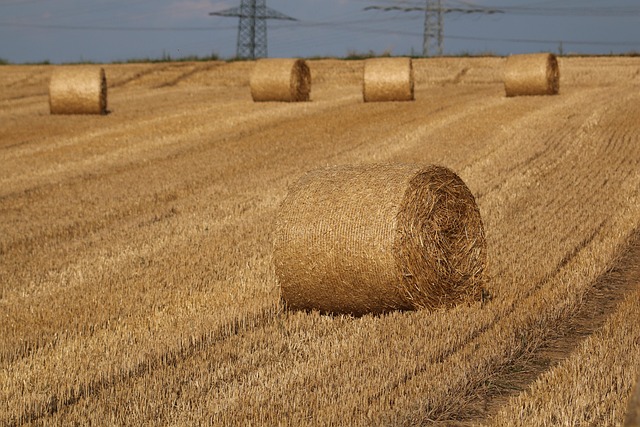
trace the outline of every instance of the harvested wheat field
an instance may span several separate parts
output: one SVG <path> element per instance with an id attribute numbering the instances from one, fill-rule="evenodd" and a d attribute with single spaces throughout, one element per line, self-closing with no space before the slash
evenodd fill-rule
<path id="1" fill-rule="evenodd" d="M 253 62 L 104 65 L 109 92 L 108 115 L 50 115 L 47 88 L 54 66 L 0 66 L 0 425 L 355 425 L 621 425 L 640 365 L 640 58 L 558 58 L 561 80 L 558 96 L 505 97 L 503 78 L 504 58 L 449 58 L 413 60 L 415 102 L 364 103 L 362 97 L 363 61 L 307 60 L 311 73 L 310 103 L 253 103 L 249 85 Z M 450 307 L 355 317 L 284 310 L 274 269 L 273 246 L 276 213 L 290 186 L 312 169 L 373 163 L 438 164 L 455 171 L 475 197 L 484 227 L 487 261 L 482 299 Z"/>

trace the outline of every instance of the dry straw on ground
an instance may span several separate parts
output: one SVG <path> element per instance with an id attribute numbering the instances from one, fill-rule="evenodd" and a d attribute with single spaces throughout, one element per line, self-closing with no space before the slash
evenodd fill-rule
<path id="1" fill-rule="evenodd" d="M 311 76 L 309 68 L 304 60 L 300 59 L 260 59 L 256 64 L 250 78 L 250 82 L 251 94 L 254 101 L 267 101 L 298 102 L 309 101 L 309 96 L 311 88 Z"/>
<path id="2" fill-rule="evenodd" d="M 49 101 L 51 114 L 107 114 L 107 86 L 105 73 L 103 68 L 91 66 L 82 66 L 80 67 L 64 67 L 54 69 L 49 86 Z"/>
<path id="3" fill-rule="evenodd" d="M 473 195 L 457 175 L 444 167 L 408 165 L 363 165 L 334 167 L 309 172 L 294 185 L 281 205 L 277 220 L 274 248 L 274 264 L 284 300 L 291 309 L 316 309 L 328 313 L 347 313 L 358 315 L 401 309 L 448 307 L 478 296 L 486 257 L 486 247 L 482 221 Z"/>
<path id="4" fill-rule="evenodd" d="M 410 101 L 414 99 L 414 76 L 412 62 L 411 58 L 372 58 L 366 60 L 364 64 L 363 91 L 363 98 L 365 102 L 394 101 Z"/>
<path id="5" fill-rule="evenodd" d="M 560 76 L 558 63 L 555 55 L 548 53 L 542 53 L 538 54 L 531 54 L 513 55 L 508 57 L 505 64 L 504 81 L 505 92 L 507 97 L 527 95 L 553 95 L 559 93 L 559 84 Z"/>
<path id="6" fill-rule="evenodd" d="M 627 407 L 627 412 L 624 425 L 626 427 L 640 427 L 640 376 L 638 376 L 638 380 L 632 393 Z"/>

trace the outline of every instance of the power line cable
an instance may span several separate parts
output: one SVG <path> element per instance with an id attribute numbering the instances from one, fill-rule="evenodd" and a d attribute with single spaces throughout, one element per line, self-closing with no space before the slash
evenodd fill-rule
<path id="1" fill-rule="evenodd" d="M 597 40 L 599 41 L 591 40 L 593 41 L 585 40 L 568 40 L 561 38 L 555 40 L 545 39 L 532 39 L 510 38 L 473 37 L 465 36 L 449 35 L 446 37 L 451 39 L 466 40 L 489 41 L 516 43 L 529 43 L 552 44 L 558 44 L 559 42 L 570 45 L 583 45 L 606 46 L 626 46 L 633 47 L 638 45 L 637 42 L 619 41 L 605 41 Z"/>
<path id="2" fill-rule="evenodd" d="M 237 26 L 197 27 L 153 27 L 97 26 L 79 26 L 63 25 L 6 23 L 0 22 L 0 26 L 27 28 L 91 31 L 126 31 L 175 32 L 233 30 L 237 29 Z M 271 30 L 288 29 L 302 26 L 307 27 L 328 28 L 341 31 L 410 36 L 414 37 L 423 35 L 422 33 L 409 31 L 367 27 L 362 27 L 352 24 L 371 22 L 360 20 L 341 22 L 325 22 L 303 21 L 288 24 L 272 25 Z M 561 41 L 566 44 L 573 45 L 618 46 L 637 46 L 637 42 L 629 41 L 576 40 L 552 39 L 497 38 L 454 35 L 446 35 L 450 39 L 476 41 L 488 41 L 518 43 L 533 43 L 556 44 Z"/>
<path id="3" fill-rule="evenodd" d="M 237 26 L 222 26 L 214 27 L 210 26 L 204 27 L 142 27 L 120 26 L 102 26 L 70 25 L 44 24 L 12 23 L 0 22 L 0 26 L 23 28 L 48 29 L 63 30 L 97 31 L 148 31 L 152 32 L 156 31 L 161 32 L 178 32 L 182 31 L 186 32 L 193 31 L 208 31 L 237 29 Z"/>

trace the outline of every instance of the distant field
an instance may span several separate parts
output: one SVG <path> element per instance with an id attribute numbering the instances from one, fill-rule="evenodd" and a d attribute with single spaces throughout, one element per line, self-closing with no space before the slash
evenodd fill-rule
<path id="1" fill-rule="evenodd" d="M 626 403 L 640 365 L 640 58 L 560 58 L 561 83 L 559 96 L 504 98 L 502 75 L 503 57 L 415 60 L 416 101 L 403 103 L 362 103 L 362 61 L 311 60 L 312 102 L 302 104 L 252 103 L 248 85 L 252 62 L 197 62 L 104 65 L 109 85 L 108 116 L 51 116 L 47 102 L 51 66 L 0 66 L 0 425 L 111 425 L 539 425 L 619 425 L 623 420 Z M 436 163 L 456 170 L 475 195 L 485 224 L 489 258 L 487 289 L 490 299 L 450 310 L 405 312 L 355 318 L 286 311 L 281 304 L 271 256 L 274 218 L 289 185 L 310 169 L 329 165 L 373 162 Z"/>

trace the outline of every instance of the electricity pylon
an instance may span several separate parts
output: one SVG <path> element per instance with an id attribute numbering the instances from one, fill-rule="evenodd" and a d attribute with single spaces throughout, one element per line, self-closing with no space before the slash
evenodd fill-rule
<path id="1" fill-rule="evenodd" d="M 437 55 L 440 56 L 443 54 L 443 10 L 441 0 L 426 0 L 423 39 L 423 56 L 428 57 L 432 52 L 437 51 Z"/>
<path id="2" fill-rule="evenodd" d="M 443 7 L 442 0 L 427 0 L 424 7 L 385 6 L 369 6 L 364 8 L 364 10 L 399 11 L 407 12 L 422 11 L 425 13 L 423 38 L 423 56 L 429 56 L 436 52 L 438 56 L 443 54 L 444 34 L 444 20 L 443 18 L 445 13 L 452 13 L 475 14 L 475 13 L 488 14 L 505 13 L 501 10 L 482 7 Z"/>
<path id="3" fill-rule="evenodd" d="M 239 17 L 238 33 L 236 55 L 237 58 L 250 59 L 262 58 L 267 56 L 267 28 L 266 19 L 289 20 L 294 21 L 297 20 L 267 7 L 266 0 L 241 0 L 241 6 L 217 12 L 213 12 L 209 14 L 214 16 L 235 17 Z"/>

